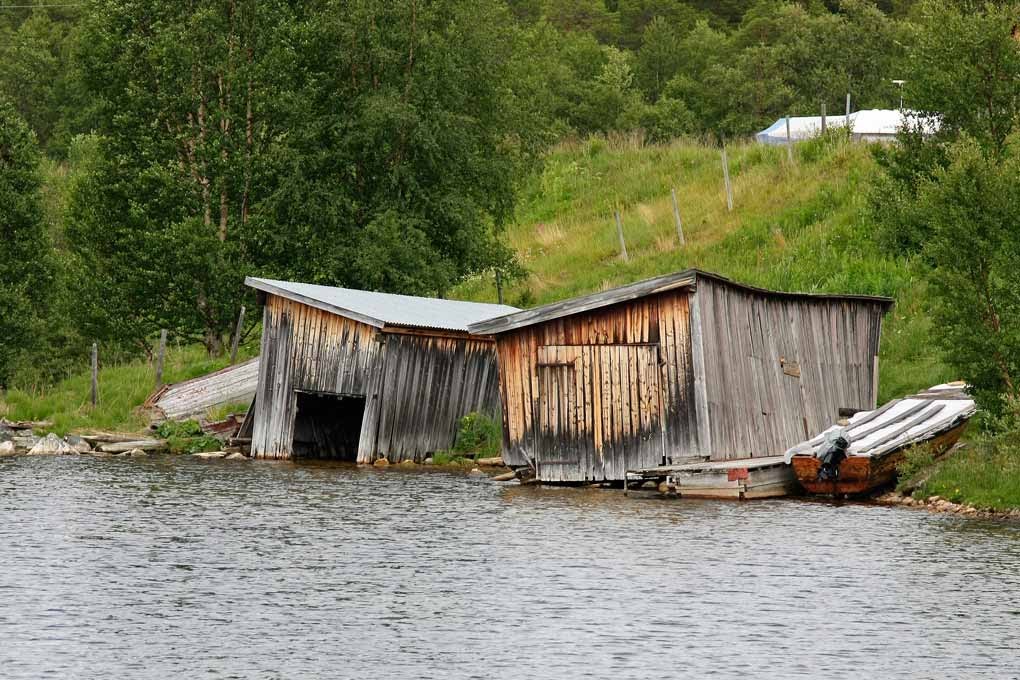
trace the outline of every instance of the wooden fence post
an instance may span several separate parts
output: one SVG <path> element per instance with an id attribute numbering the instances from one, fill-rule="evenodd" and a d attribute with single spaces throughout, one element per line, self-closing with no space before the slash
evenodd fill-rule
<path id="1" fill-rule="evenodd" d="M 685 240 L 682 228 L 682 223 L 678 205 L 675 187 L 671 189 L 672 204 L 676 227 L 679 244 L 682 246 L 685 245 Z"/>
<path id="2" fill-rule="evenodd" d="M 93 342 L 91 350 L 91 384 L 90 399 L 92 407 L 96 407 L 98 400 L 98 346 L 97 342 Z"/>
<path id="3" fill-rule="evenodd" d="M 848 128 L 850 123 L 849 118 L 851 111 L 851 95 L 848 91 L 846 95 L 846 99 L 845 116 L 846 116 L 845 123 Z"/>
<path id="4" fill-rule="evenodd" d="M 245 316 L 245 306 L 241 305 L 240 311 L 232 342 L 230 358 L 230 364 L 235 364 L 237 353 Z"/>
<path id="5" fill-rule="evenodd" d="M 627 252 L 620 214 L 618 210 L 614 212 L 616 225 L 619 239 L 620 249 L 620 257 L 626 262 L 630 260 Z"/>
<path id="6" fill-rule="evenodd" d="M 821 131 L 823 135 L 826 132 L 827 128 L 826 110 L 826 106 L 824 100 L 821 104 Z"/>
<path id="7" fill-rule="evenodd" d="M 725 146 L 722 146 L 722 162 L 727 205 L 728 212 L 733 210 L 733 197 L 731 184 L 729 175 L 728 158 Z"/>
<path id="8" fill-rule="evenodd" d="M 156 367 L 155 384 L 155 388 L 158 389 L 163 385 L 163 375 L 165 355 L 166 351 L 167 333 L 168 333 L 166 329 L 162 329 L 160 335 Z"/>
<path id="9" fill-rule="evenodd" d="M 792 145 L 792 141 L 790 125 L 790 118 L 787 113 L 785 124 L 786 129 L 787 153 L 788 161 L 792 163 L 793 159 Z"/>
<path id="10" fill-rule="evenodd" d="M 502 281 L 501 272 L 498 268 L 495 271 L 495 280 L 497 292 L 497 296 L 498 304 L 504 304 L 504 297 Z"/>

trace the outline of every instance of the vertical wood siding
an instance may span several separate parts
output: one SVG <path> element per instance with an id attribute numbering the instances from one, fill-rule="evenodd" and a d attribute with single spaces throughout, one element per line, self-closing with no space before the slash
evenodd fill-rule
<path id="1" fill-rule="evenodd" d="M 402 460 L 422 461 L 429 453 L 452 447 L 460 418 L 471 412 L 480 412 L 494 418 L 499 418 L 498 379 L 494 346 L 491 341 L 480 339 L 397 334 L 387 334 L 381 393 L 383 397 L 379 417 L 376 450 L 394 462 Z"/>
<path id="2" fill-rule="evenodd" d="M 357 457 L 360 462 L 371 462 L 380 453 L 393 462 L 422 459 L 430 451 L 452 447 L 459 419 L 473 410 L 499 416 L 498 376 L 493 342 L 478 338 L 386 333 L 368 325 L 277 296 L 269 295 L 264 309 L 262 353 L 252 439 L 253 456 L 267 458 L 290 458 L 296 411 L 295 390 L 367 397 Z"/>
<path id="3" fill-rule="evenodd" d="M 873 373 L 879 346 L 881 322 L 885 309 L 882 303 L 863 300 L 831 300 L 775 296 L 746 290 L 709 279 L 699 279 L 696 297 L 704 351 L 704 368 L 712 458 L 719 460 L 740 457 L 778 455 L 794 444 L 831 425 L 837 419 L 839 407 L 872 408 L 875 400 Z"/>
<path id="4" fill-rule="evenodd" d="M 252 446 L 253 456 L 267 458 L 288 458 L 291 454 L 296 404 L 295 390 L 302 390 L 353 395 L 367 395 L 373 368 L 381 354 L 381 344 L 376 341 L 377 330 L 373 327 L 278 296 L 268 295 L 264 310 L 261 361 Z M 366 420 L 372 404 L 370 399 L 366 406 Z"/>
<path id="5" fill-rule="evenodd" d="M 698 449 L 688 291 L 673 291 L 505 333 L 497 337 L 504 429 L 504 457 L 508 464 L 535 466 L 541 479 L 552 481 L 622 479 L 626 467 L 658 465 L 666 457 L 693 455 Z"/>
<path id="6" fill-rule="evenodd" d="M 882 301 L 797 297 L 756 291 L 699 276 L 696 289 L 666 292 L 510 331 L 496 336 L 504 423 L 504 457 L 509 465 L 534 467 L 540 480 L 551 481 L 620 480 L 628 468 L 655 466 L 660 461 L 705 454 L 715 460 L 776 454 L 836 421 L 839 407 L 872 408 L 875 401 L 875 370 L 884 305 Z M 656 432 L 662 443 L 653 445 Z"/>

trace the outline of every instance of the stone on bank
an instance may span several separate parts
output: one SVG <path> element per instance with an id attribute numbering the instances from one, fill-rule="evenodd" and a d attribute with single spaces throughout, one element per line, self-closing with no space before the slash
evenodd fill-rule
<path id="1" fill-rule="evenodd" d="M 41 439 L 28 451 L 28 455 L 64 455 L 75 454 L 78 452 L 66 442 L 55 434 L 51 433 Z"/>

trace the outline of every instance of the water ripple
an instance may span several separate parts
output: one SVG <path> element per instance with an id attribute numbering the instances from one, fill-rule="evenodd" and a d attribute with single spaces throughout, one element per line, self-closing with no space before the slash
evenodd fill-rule
<path id="1" fill-rule="evenodd" d="M 0 459 L 0 668 L 3 677 L 158 678 L 634 678 L 667 677 L 843 678 L 847 677 L 1020 678 L 1020 529 L 1012 525 L 865 505 L 805 501 L 715 502 L 663 500 L 595 490 L 507 487 L 440 471 L 423 474 L 326 465 L 250 464 L 159 458 L 145 459 Z"/>

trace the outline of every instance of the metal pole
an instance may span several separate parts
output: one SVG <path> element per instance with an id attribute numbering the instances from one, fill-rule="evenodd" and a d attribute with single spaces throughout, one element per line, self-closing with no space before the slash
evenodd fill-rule
<path id="1" fill-rule="evenodd" d="M 672 204 L 676 227 L 679 244 L 682 246 L 685 244 L 685 240 L 682 228 L 682 223 L 678 205 L 675 187 L 671 189 Z"/>
<path id="2" fill-rule="evenodd" d="M 616 225 L 619 239 L 620 249 L 620 257 L 626 262 L 630 260 L 627 252 L 622 225 L 620 214 L 618 210 L 614 212 Z"/>
<path id="3" fill-rule="evenodd" d="M 732 211 L 733 207 L 733 198 L 731 184 L 729 175 L 728 160 L 727 152 L 724 145 L 721 150 L 724 181 L 726 195 L 727 207 L 728 211 Z"/>
<path id="4" fill-rule="evenodd" d="M 92 407 L 96 407 L 98 400 L 98 345 L 95 341 L 92 345 L 91 354 L 91 386 L 90 399 Z"/>
<path id="5" fill-rule="evenodd" d="M 167 337 L 167 329 L 161 329 L 156 368 L 155 384 L 156 390 L 163 385 L 163 374 Z"/>

